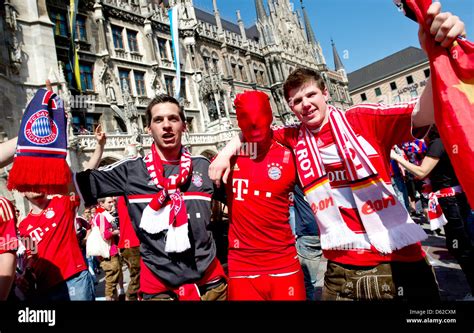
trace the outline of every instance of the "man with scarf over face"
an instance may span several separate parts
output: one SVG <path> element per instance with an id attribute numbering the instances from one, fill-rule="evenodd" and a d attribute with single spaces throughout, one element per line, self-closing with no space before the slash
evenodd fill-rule
<path id="1" fill-rule="evenodd" d="M 167 95 L 159 95 L 152 100 L 146 110 L 148 132 L 154 139 L 150 153 L 143 158 L 137 157 L 124 160 L 98 170 L 91 170 L 74 175 L 77 187 L 87 206 L 95 203 L 97 198 L 109 196 L 124 196 L 132 223 L 140 242 L 141 266 L 140 291 L 144 300 L 225 300 L 227 291 L 227 285 L 224 272 L 216 256 L 216 247 L 211 233 L 208 229 L 211 213 L 211 200 L 215 196 L 213 184 L 208 176 L 209 161 L 203 157 L 192 157 L 188 151 L 181 143 L 182 135 L 186 128 L 185 116 L 176 99 Z"/>
<path id="2" fill-rule="evenodd" d="M 248 91 L 236 96 L 235 103 L 237 119 L 245 141 L 239 155 L 232 157 L 233 170 L 230 175 L 230 184 L 226 187 L 230 214 L 228 263 L 229 273 L 229 300 L 306 300 L 303 273 L 297 255 L 294 238 L 289 223 L 289 193 L 293 190 L 295 182 L 295 167 L 292 151 L 273 140 L 271 126 L 273 118 L 268 96 L 264 93 L 257 91 Z"/>
<path id="3" fill-rule="evenodd" d="M 407 212 L 398 201 L 391 187 L 388 166 L 390 150 L 393 145 L 410 139 L 412 126 L 414 136 L 423 136 L 434 121 L 431 84 L 428 84 L 419 100 L 391 106 L 364 104 L 350 108 L 343 113 L 327 103 L 329 94 L 319 73 L 310 69 L 300 68 L 291 73 L 284 85 L 285 98 L 292 110 L 301 122 L 298 126 L 282 128 L 274 131 L 274 139 L 291 148 L 295 154 L 298 175 L 319 227 L 323 254 L 328 260 L 322 300 L 354 300 L 395 299 L 431 301 L 439 299 L 437 284 L 432 269 L 426 260 L 420 241 L 427 237 L 423 230 L 413 222 Z M 427 12 L 432 21 L 430 33 L 445 47 L 450 46 L 456 37 L 464 31 L 464 24 L 456 17 L 448 13 L 441 13 L 440 3 L 433 3 Z M 234 139 L 219 155 L 210 169 L 210 177 L 218 183 L 224 170 L 224 183 L 230 166 L 227 161 L 239 146 Z M 420 34 L 420 41 L 423 47 L 425 35 Z"/>

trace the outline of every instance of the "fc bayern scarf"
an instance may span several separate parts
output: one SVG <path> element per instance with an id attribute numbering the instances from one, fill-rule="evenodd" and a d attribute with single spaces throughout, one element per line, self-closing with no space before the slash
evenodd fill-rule
<path id="1" fill-rule="evenodd" d="M 356 234 L 345 223 L 333 196 L 327 173 L 314 135 L 305 128 L 301 127 L 295 153 L 298 158 L 297 168 L 299 177 L 304 187 L 305 194 L 315 215 L 320 231 L 321 244 L 323 249 L 368 249 L 372 244 L 380 253 L 388 253 L 425 239 L 427 236 L 423 229 L 412 221 L 406 210 L 398 201 L 395 195 L 383 181 L 370 161 L 367 153 L 359 142 L 356 135 L 342 112 L 328 105 L 329 122 L 338 152 L 348 176 L 353 197 L 366 234 Z"/>
<path id="2" fill-rule="evenodd" d="M 44 89 L 39 89 L 27 107 L 22 119 L 14 162 L 8 178 L 8 189 L 23 192 L 31 192 L 51 194 L 67 193 L 68 185 L 71 181 L 71 171 L 66 161 L 67 151 L 67 145 L 66 116 L 62 101 L 54 92 Z"/>
<path id="3" fill-rule="evenodd" d="M 163 164 L 154 144 L 153 144 L 150 152 L 144 159 L 150 176 L 155 184 L 159 188 L 159 192 L 154 196 L 149 204 L 145 209 L 141 218 L 140 227 L 147 232 L 151 234 L 157 234 L 167 229 L 165 252 L 183 252 L 191 247 L 188 235 L 188 219 L 185 205 L 183 195 L 180 191 L 180 186 L 186 182 L 191 172 L 191 155 L 185 147 L 182 147 L 181 153 L 179 173 L 165 178 L 164 173 Z"/>
<path id="4" fill-rule="evenodd" d="M 438 229 L 445 225 L 448 221 L 444 215 L 440 204 L 438 200 L 440 198 L 451 197 L 457 194 L 463 193 L 461 185 L 452 187 L 441 189 L 435 192 L 431 192 L 429 195 L 428 210 L 428 216 L 430 223 L 430 229 L 433 231 Z"/>

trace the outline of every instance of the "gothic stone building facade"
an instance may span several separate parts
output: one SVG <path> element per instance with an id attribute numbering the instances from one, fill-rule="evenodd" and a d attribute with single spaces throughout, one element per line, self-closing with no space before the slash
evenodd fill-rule
<path id="1" fill-rule="evenodd" d="M 0 141 L 17 135 L 22 113 L 36 90 L 49 78 L 65 101 L 70 123 L 69 148 L 69 162 L 74 170 L 80 170 L 93 151 L 96 143 L 91 133 L 100 122 L 109 136 L 104 156 L 104 163 L 110 163 L 138 153 L 145 153 L 151 145 L 151 138 L 144 133 L 146 104 L 158 93 L 174 94 L 174 80 L 181 80 L 180 101 L 185 109 L 189 131 L 184 140 L 194 154 L 213 155 L 237 132 L 233 99 L 240 92 L 253 89 L 261 90 L 270 96 L 276 124 L 291 123 L 295 121 L 283 97 L 282 86 L 285 78 L 294 69 L 301 66 L 313 68 L 321 71 L 332 97 L 332 103 L 343 109 L 351 104 L 346 73 L 334 47 L 335 70 L 329 70 L 302 3 L 302 18 L 289 0 L 268 0 L 267 5 L 261 0 L 255 0 L 257 22 L 250 27 L 245 27 L 238 10 L 235 23 L 221 19 L 217 0 L 213 0 L 213 14 L 196 8 L 191 0 L 152 1 L 148 0 L 80 0 L 74 42 L 68 27 L 68 1 L 54 0 L 0 0 Z M 181 77 L 176 79 L 167 6 L 179 5 L 179 40 Z M 71 44 L 75 45 L 79 54 L 81 92 L 71 86 L 72 72 L 67 59 Z M 7 171 L 3 171 L 0 183 L 0 193 L 6 194 L 4 187 Z"/>

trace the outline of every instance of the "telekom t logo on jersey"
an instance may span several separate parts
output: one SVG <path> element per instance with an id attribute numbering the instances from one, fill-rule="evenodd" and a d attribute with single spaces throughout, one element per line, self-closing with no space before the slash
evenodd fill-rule
<path id="1" fill-rule="evenodd" d="M 244 201 L 244 195 L 250 194 L 256 197 L 265 198 L 271 198 L 272 196 L 272 192 L 264 191 L 266 190 L 256 189 L 249 189 L 249 179 L 244 179 L 234 178 L 232 181 L 232 190 L 235 195 L 236 193 L 235 200 L 242 201 Z"/>
<path id="2" fill-rule="evenodd" d="M 242 194 L 247 194 L 248 192 L 248 188 L 249 180 L 247 179 L 242 179 L 234 178 L 233 181 L 232 185 L 233 187 L 233 192 L 237 194 L 236 195 L 235 200 L 243 201 Z"/>

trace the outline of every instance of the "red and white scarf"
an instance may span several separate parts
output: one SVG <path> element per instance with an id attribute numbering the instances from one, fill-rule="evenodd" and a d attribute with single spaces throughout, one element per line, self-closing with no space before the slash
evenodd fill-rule
<path id="1" fill-rule="evenodd" d="M 393 193 L 381 178 L 369 159 L 368 154 L 362 146 L 343 113 L 332 106 L 328 106 L 329 122 L 338 152 L 348 176 L 353 197 L 366 234 L 357 234 L 348 227 L 342 217 L 332 192 L 328 177 L 314 134 L 302 126 L 299 133 L 298 142 L 294 150 L 297 160 L 298 175 L 303 185 L 305 194 L 313 211 L 320 230 L 322 249 L 369 249 L 372 244 L 380 253 L 389 253 L 427 238 L 423 229 L 412 221 L 407 211 L 398 201 Z"/>
<path id="2" fill-rule="evenodd" d="M 185 147 L 182 147 L 181 153 L 179 173 L 165 178 L 163 165 L 160 157 L 156 149 L 155 145 L 152 145 L 151 152 L 144 158 L 149 174 L 159 191 L 152 199 L 144 211 L 140 223 L 140 228 L 151 234 L 156 234 L 167 229 L 165 252 L 183 252 L 191 247 L 188 234 L 188 219 L 183 195 L 180 191 L 180 186 L 186 182 L 191 173 L 191 155 Z"/>
<path id="3" fill-rule="evenodd" d="M 453 187 L 441 189 L 435 192 L 431 192 L 429 196 L 428 211 L 428 217 L 430 221 L 430 227 L 432 231 L 436 230 L 447 224 L 447 220 L 444 215 L 441 207 L 438 201 L 439 198 L 442 198 L 454 196 L 457 194 L 463 193 L 461 186 L 455 186 Z"/>

